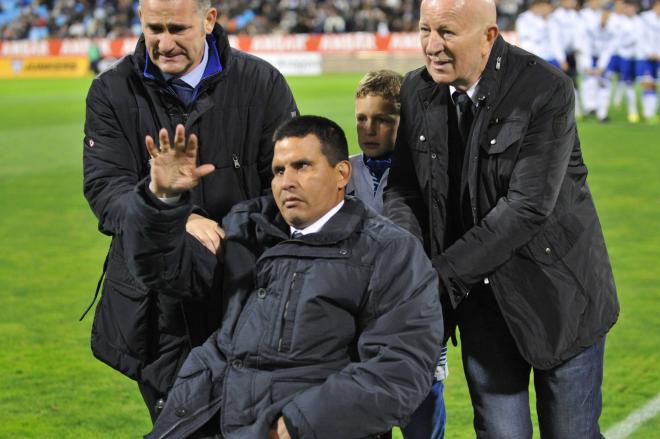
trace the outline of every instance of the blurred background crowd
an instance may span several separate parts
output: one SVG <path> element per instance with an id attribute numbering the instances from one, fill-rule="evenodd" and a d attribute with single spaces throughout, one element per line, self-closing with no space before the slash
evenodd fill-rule
<path id="1" fill-rule="evenodd" d="M 420 0 L 248 0 L 215 0 L 220 15 L 219 21 L 230 33 L 251 35 L 266 34 L 368 32 L 388 33 L 393 32 L 416 32 Z M 26 39 L 97 37 L 117 38 L 140 35 L 137 0 L 0 0 L 0 37 L 5 40 Z M 513 30 L 517 16 L 528 8 L 530 0 L 498 0 L 498 23 L 502 30 Z M 641 1 L 641 11 L 650 8 L 651 1 Z M 610 2 L 604 0 L 605 6 Z"/>

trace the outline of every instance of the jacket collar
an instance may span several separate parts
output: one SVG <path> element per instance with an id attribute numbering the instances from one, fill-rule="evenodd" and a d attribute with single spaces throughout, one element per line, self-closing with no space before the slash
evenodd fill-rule
<path id="1" fill-rule="evenodd" d="M 365 209 L 363 203 L 354 197 L 346 197 L 344 204 L 340 210 L 327 222 L 319 232 L 308 234 L 291 242 L 300 242 L 308 245 L 321 246 L 337 243 L 346 239 L 360 227 L 364 219 Z M 249 215 L 250 221 L 254 223 L 258 241 L 283 240 L 289 239 L 289 226 L 284 220 L 278 209 L 272 196 L 261 197 L 254 211 Z"/>
<path id="2" fill-rule="evenodd" d="M 507 51 L 507 44 L 500 34 L 496 40 L 491 50 L 487 64 L 481 76 L 475 97 L 480 106 L 484 104 L 488 101 L 492 102 L 497 99 L 496 93 L 502 93 L 501 86 L 506 64 L 505 56 Z"/>
<path id="3" fill-rule="evenodd" d="M 207 36 L 207 42 L 209 45 L 209 60 L 202 79 L 202 83 L 206 78 L 216 76 L 228 67 L 231 60 L 231 49 L 227 35 L 225 31 L 220 25 L 216 24 L 211 34 Z M 165 80 L 160 72 L 149 60 L 147 54 L 147 49 L 143 33 L 139 38 L 133 55 L 136 61 L 136 68 L 141 76 L 154 80 L 159 83 L 165 84 Z"/>

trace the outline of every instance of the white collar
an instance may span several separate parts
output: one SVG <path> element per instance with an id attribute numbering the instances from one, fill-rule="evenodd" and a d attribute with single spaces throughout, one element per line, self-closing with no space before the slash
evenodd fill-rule
<path id="1" fill-rule="evenodd" d="M 473 97 L 476 92 L 477 87 L 480 81 L 480 77 L 473 85 L 471 88 L 466 91 L 466 93 L 473 103 L 476 104 Z M 450 95 L 453 103 L 453 93 L 458 90 L 452 85 L 449 85 Z"/>
<path id="2" fill-rule="evenodd" d="M 200 82 L 202 78 L 208 62 L 208 53 L 209 49 L 207 41 L 205 39 L 205 47 L 204 54 L 202 60 L 193 70 L 179 78 L 186 83 L 193 89 L 197 87 Z M 169 81 L 173 75 L 163 74 L 166 81 Z"/>
<path id="3" fill-rule="evenodd" d="M 303 229 L 298 229 L 290 225 L 290 233 L 298 232 L 305 235 L 318 232 L 336 213 L 340 210 L 344 203 L 344 200 L 341 200 L 336 206 L 331 209 L 324 215 L 312 224 L 308 226 Z"/>

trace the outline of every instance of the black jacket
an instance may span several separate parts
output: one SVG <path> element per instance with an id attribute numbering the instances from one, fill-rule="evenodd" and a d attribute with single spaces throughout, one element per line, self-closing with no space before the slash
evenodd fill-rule
<path id="1" fill-rule="evenodd" d="M 472 212 L 474 226 L 452 245 L 447 245 L 447 218 L 458 213 L 447 211 L 448 171 L 448 87 L 435 84 L 423 67 L 408 74 L 402 88 L 402 113 L 395 154 L 385 195 L 385 211 L 390 218 L 422 238 L 439 276 L 445 301 L 456 308 L 474 285 L 488 278 L 505 319 L 522 355 L 534 366 L 543 369 L 549 368 L 573 356 L 605 334 L 617 319 L 619 308 L 611 268 L 600 225 L 586 181 L 587 170 L 582 158 L 574 117 L 574 91 L 570 79 L 536 56 L 510 45 L 500 37 L 496 41 L 476 91 L 478 106 L 467 145 L 468 152 L 461 187 L 468 193 L 469 205 L 461 211 Z"/>
<path id="2" fill-rule="evenodd" d="M 351 196 L 320 232 L 293 240 L 271 196 L 238 204 L 222 222 L 227 236 L 223 242 L 224 294 L 231 294 L 228 310 L 221 328 L 203 345 L 193 350 L 183 366 L 150 437 L 187 437 L 219 411 L 224 438 L 266 438 L 277 417 L 283 414 L 294 438 L 359 438 L 388 431 L 394 425 L 403 424 L 427 394 L 442 340 L 442 314 L 437 294 L 437 277 L 419 241 Z M 174 295 L 218 294 L 210 278 L 217 260 L 201 250 L 199 244 L 183 231 L 190 206 L 166 208 L 149 194 L 146 183 L 138 187 L 135 204 L 127 208 L 131 226 L 124 235 L 131 267 L 141 281 L 150 287 Z"/>
<path id="3" fill-rule="evenodd" d="M 221 311 L 216 299 L 194 303 L 172 299 L 144 286 L 128 273 L 120 237 L 126 224 L 126 200 L 138 182 L 149 173 L 148 158 L 144 140 L 147 133 L 156 139 L 160 128 L 165 127 L 172 133 L 177 123 L 184 123 L 187 135 L 194 132 L 199 138 L 198 162 L 215 164 L 216 171 L 206 177 L 192 193 L 192 201 L 206 211 L 206 216 L 219 222 L 236 202 L 261 195 L 271 185 L 272 133 L 279 124 L 297 113 L 295 102 L 283 76 L 269 64 L 250 55 L 231 49 L 223 29 L 217 25 L 213 31 L 223 70 L 204 79 L 200 85 L 198 99 L 187 109 L 161 79 L 148 79 L 144 77 L 145 51 L 144 39 L 140 38 L 134 54 L 126 57 L 94 80 L 88 93 L 84 145 L 84 193 L 99 222 L 99 231 L 113 237 L 107 261 L 107 274 L 100 302 L 97 307 L 92 333 L 92 350 L 97 357 L 119 371 L 164 393 L 171 385 L 182 360 L 192 347 L 201 344 L 219 324 Z"/>

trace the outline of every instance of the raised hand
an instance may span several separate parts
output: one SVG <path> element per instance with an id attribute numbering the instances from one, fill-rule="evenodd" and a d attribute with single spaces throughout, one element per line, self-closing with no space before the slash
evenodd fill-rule
<path id="1" fill-rule="evenodd" d="M 196 161 L 198 141 L 196 135 L 191 134 L 186 145 L 184 125 L 178 124 L 175 130 L 174 145 L 170 145 L 168 131 L 164 128 L 159 131 L 160 150 L 157 148 L 152 137 L 147 135 L 144 142 L 151 157 L 151 180 L 149 188 L 157 197 L 174 197 L 196 186 L 201 178 L 210 173 L 215 169 L 213 165 L 207 164 L 196 167 Z"/>

